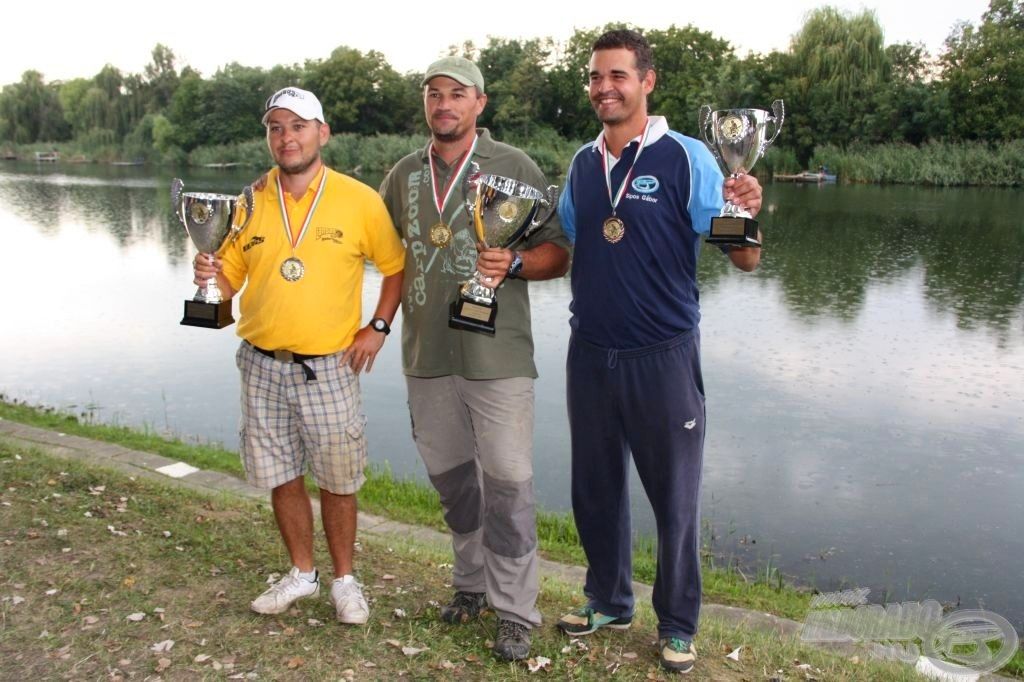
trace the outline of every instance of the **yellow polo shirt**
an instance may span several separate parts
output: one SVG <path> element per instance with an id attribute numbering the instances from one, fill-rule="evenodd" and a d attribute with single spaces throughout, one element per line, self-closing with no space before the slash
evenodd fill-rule
<path id="1" fill-rule="evenodd" d="M 263 190 L 255 192 L 253 218 L 236 240 L 222 252 L 223 273 L 237 292 L 246 284 L 241 296 L 238 335 L 257 347 L 314 355 L 334 353 L 349 346 L 362 322 L 361 304 L 364 264 L 369 259 L 385 277 L 402 271 L 406 254 L 378 192 L 360 182 L 323 166 L 303 196 L 297 200 L 284 191 L 284 204 L 295 239 L 312 207 L 324 173 L 327 179 L 301 242 L 293 247 L 282 217 L 279 200 L 278 169 L 274 167 Z M 282 263 L 292 257 L 299 259 L 304 267 L 302 278 L 290 282 L 282 275 Z"/>

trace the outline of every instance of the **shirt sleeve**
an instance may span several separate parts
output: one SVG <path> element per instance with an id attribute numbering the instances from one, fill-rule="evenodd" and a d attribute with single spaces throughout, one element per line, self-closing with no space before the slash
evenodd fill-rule
<path id="1" fill-rule="evenodd" d="M 365 233 L 366 237 L 366 257 L 373 262 L 378 269 L 385 277 L 396 274 L 404 268 L 405 252 L 388 210 L 380 196 L 370 190 L 367 194 Z"/>
<path id="2" fill-rule="evenodd" d="M 567 172 L 565 182 L 560 194 L 558 205 L 558 214 L 563 231 L 570 243 L 574 244 L 576 235 L 575 214 L 575 207 L 572 195 L 572 172 L 573 164 L 571 163 Z"/>
<path id="3" fill-rule="evenodd" d="M 724 204 L 722 193 L 724 177 L 717 163 L 705 144 L 696 139 L 679 135 L 675 138 L 681 143 L 688 155 L 690 170 L 690 183 L 689 202 L 687 206 L 693 230 L 700 234 L 707 234 L 710 230 L 711 219 L 719 215 Z"/>

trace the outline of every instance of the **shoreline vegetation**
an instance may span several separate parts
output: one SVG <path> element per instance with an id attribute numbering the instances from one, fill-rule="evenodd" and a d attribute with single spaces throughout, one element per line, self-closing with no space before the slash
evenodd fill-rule
<path id="1" fill-rule="evenodd" d="M 919 146 L 895 143 L 841 147 L 829 144 L 814 149 L 808 168 L 815 169 L 824 166 L 843 184 L 916 185 L 938 187 L 1024 187 L 1024 142 L 1023 138 L 999 144 L 980 142 L 929 142 Z M 123 155 L 114 146 L 93 151 L 74 141 L 49 144 L 8 145 L 0 148 L 0 159 L 32 161 L 38 152 L 56 152 L 59 158 L 56 164 L 99 164 L 167 167 L 267 169 L 272 165 L 264 140 L 259 138 L 244 142 L 198 147 L 176 161 L 146 161 L 144 156 L 132 161 L 121 161 Z M 336 170 L 358 177 L 364 174 L 384 175 L 398 159 L 425 146 L 428 138 L 424 135 L 338 133 L 332 136 L 322 153 L 325 163 Z M 525 151 L 550 178 L 561 177 L 582 142 L 569 140 L 549 132 L 530 138 L 507 140 Z M 803 169 L 791 149 L 770 147 L 752 171 L 764 183 L 770 182 L 775 173 L 796 173 Z"/>
<path id="2" fill-rule="evenodd" d="M 1024 177 L 1024 4 L 1020 0 L 991 0 L 978 21 L 957 21 L 936 55 L 912 42 L 886 44 L 882 24 L 870 9 L 852 13 L 824 4 L 808 12 L 786 49 L 743 55 L 726 39 L 692 25 L 649 28 L 621 23 L 577 29 L 570 36 L 515 39 L 488 37 L 486 44 L 453 43 L 447 52 L 474 59 L 483 73 L 488 101 L 478 121 L 498 139 L 524 148 L 550 177 L 562 176 L 580 143 L 594 138 L 599 130 L 587 91 L 591 46 L 606 29 L 630 28 L 641 32 L 652 46 L 658 84 L 648 97 L 649 111 L 666 117 L 673 130 L 701 139 L 697 114 L 704 104 L 715 110 L 769 107 L 776 99 L 784 102 L 785 116 L 778 138 L 752 171 L 764 178 L 826 167 L 842 183 L 900 183 L 939 186 L 1022 186 Z M 293 84 L 318 94 L 334 137 L 324 156 L 336 170 L 383 173 L 403 155 L 424 145 L 427 131 L 423 116 L 422 72 L 398 73 L 382 52 L 339 45 L 330 54 L 266 68 L 230 63 L 207 75 L 179 62 L 171 47 L 157 43 L 141 73 L 127 73 L 108 63 L 96 75 L 49 82 L 40 71 L 26 70 L 19 81 L 0 87 L 0 158 L 35 159 L 35 152 L 59 151 L 62 160 L 177 166 L 269 165 L 260 118 L 268 95 Z"/>

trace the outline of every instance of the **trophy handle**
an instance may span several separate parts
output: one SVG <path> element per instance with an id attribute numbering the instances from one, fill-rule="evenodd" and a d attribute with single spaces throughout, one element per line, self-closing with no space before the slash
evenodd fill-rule
<path id="1" fill-rule="evenodd" d="M 530 226 L 524 233 L 522 237 L 524 239 L 530 235 L 535 230 L 548 221 L 557 208 L 558 189 L 558 185 L 549 185 L 544 192 L 544 197 L 539 201 L 542 207 L 543 217 L 539 218 L 535 217 L 531 222 Z"/>
<path id="2" fill-rule="evenodd" d="M 173 178 L 171 182 L 170 193 L 171 191 L 171 203 L 174 213 L 184 225 L 185 222 L 184 212 L 181 201 L 182 193 L 184 185 L 183 181 L 179 178 Z"/>
<path id="3" fill-rule="evenodd" d="M 774 142 L 781 130 L 785 115 L 783 99 L 778 99 L 773 102 L 771 107 L 774 115 L 767 120 L 774 125 L 774 132 L 768 140 L 763 145 L 762 153 Z"/>
<path id="4" fill-rule="evenodd" d="M 475 161 L 470 163 L 462 182 L 462 190 L 465 208 L 468 216 L 472 219 L 475 203 L 475 194 L 472 202 L 470 199 L 470 190 L 478 190 L 478 178 L 480 174 L 480 165 Z"/>
<path id="5" fill-rule="evenodd" d="M 710 129 L 712 110 L 710 105 L 705 104 L 700 107 L 698 118 L 699 129 L 707 145 L 714 148 L 714 145 Z"/>

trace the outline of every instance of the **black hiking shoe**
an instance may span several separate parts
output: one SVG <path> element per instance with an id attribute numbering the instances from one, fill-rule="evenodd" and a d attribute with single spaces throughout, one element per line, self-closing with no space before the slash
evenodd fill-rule
<path id="1" fill-rule="evenodd" d="M 486 594 L 482 593 L 457 591 L 449 604 L 440 608 L 440 616 L 443 621 L 450 624 L 462 624 L 477 618 L 487 606 Z"/>
<path id="2" fill-rule="evenodd" d="M 497 658 L 507 661 L 516 661 L 526 659 L 529 655 L 531 641 L 528 627 L 514 621 L 501 619 L 498 625 L 498 634 L 493 649 L 494 654 Z"/>

